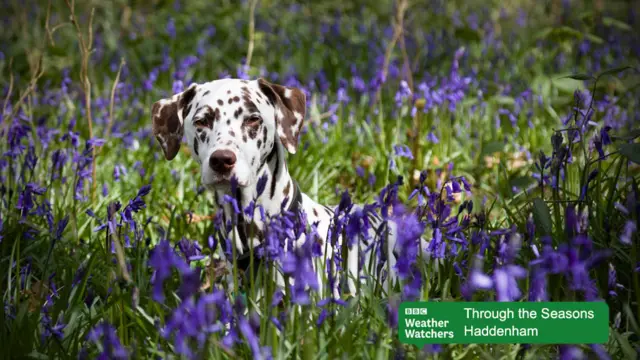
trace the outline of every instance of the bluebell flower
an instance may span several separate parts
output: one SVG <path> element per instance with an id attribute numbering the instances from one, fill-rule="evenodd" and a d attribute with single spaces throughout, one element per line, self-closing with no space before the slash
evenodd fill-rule
<path id="1" fill-rule="evenodd" d="M 189 357 L 193 357 L 196 355 L 193 350 L 202 351 L 207 339 L 212 333 L 218 333 L 223 331 L 224 325 L 230 323 L 232 316 L 232 310 L 231 305 L 222 290 L 214 288 L 212 293 L 205 294 L 199 297 L 197 301 L 190 297 L 183 300 L 167 319 L 165 326 L 160 329 L 161 336 L 166 339 L 173 338 L 175 347 L 177 353 Z M 192 348 L 192 344 L 196 344 L 197 348 Z"/>
<path id="2" fill-rule="evenodd" d="M 54 324 L 50 316 L 50 311 L 53 306 L 53 302 L 54 298 L 59 296 L 57 289 L 52 279 L 54 275 L 53 273 L 49 279 L 49 284 L 52 291 L 47 295 L 41 310 L 42 317 L 40 322 L 43 328 L 41 335 L 41 343 L 45 343 L 46 340 L 53 337 L 58 340 L 62 340 L 64 336 L 64 331 L 66 325 L 63 321 L 63 315 L 61 312 Z"/>
<path id="3" fill-rule="evenodd" d="M 405 157 L 409 159 L 413 159 L 413 155 L 411 151 L 408 146 L 404 145 L 394 145 L 394 149 L 395 155 L 401 157 Z"/>
<path id="4" fill-rule="evenodd" d="M 35 196 L 44 194 L 46 189 L 34 183 L 28 183 L 25 187 L 23 191 L 20 192 L 16 206 L 17 209 L 20 210 L 21 216 L 21 220 L 25 220 L 30 211 L 35 207 Z"/>
<path id="5" fill-rule="evenodd" d="M 172 87 L 172 93 L 175 94 L 180 93 L 184 91 L 184 84 L 182 80 L 174 80 Z"/>
<path id="6" fill-rule="evenodd" d="M 54 239 L 58 239 L 57 240 L 61 239 L 63 233 L 67 225 L 69 220 L 69 216 L 68 215 L 63 218 L 64 219 L 59 220 L 56 226 L 55 232 L 54 235 Z M 1 229 L 1 219 L 0 221 L 0 231 Z"/>
<path id="7" fill-rule="evenodd" d="M 606 349 L 600 344 L 590 344 L 589 346 L 592 350 L 599 360 L 610 360 L 611 358 Z"/>
<path id="8" fill-rule="evenodd" d="M 227 194 L 225 194 L 223 198 L 223 201 L 226 203 L 231 204 L 233 211 L 234 209 L 235 214 L 241 214 L 237 200 L 233 197 Z"/>
<path id="9" fill-rule="evenodd" d="M 525 277 L 526 275 L 526 270 L 520 266 L 514 265 L 506 265 L 495 270 L 493 277 L 495 282 L 496 296 L 496 301 L 517 301 L 521 296 L 521 292 L 516 281 Z"/>
<path id="10" fill-rule="evenodd" d="M 408 212 L 401 206 L 398 205 L 394 207 L 392 219 L 397 224 L 397 236 L 398 258 L 395 267 L 395 269 L 401 279 L 407 279 L 411 274 L 411 266 L 415 263 L 418 253 L 419 244 L 420 238 L 424 231 L 425 226 L 417 217 L 414 213 Z"/>
<path id="11" fill-rule="evenodd" d="M 109 324 L 104 321 L 94 327 L 89 333 L 87 339 L 92 342 L 98 345 L 101 351 L 99 358 L 110 359 L 128 359 L 128 353 L 124 347 L 122 346 L 114 328 Z"/>
<path id="12" fill-rule="evenodd" d="M 569 360 L 582 359 L 584 358 L 584 354 L 582 350 L 576 346 L 570 345 L 560 345 L 559 348 L 559 359 L 562 360 Z"/>
<path id="13" fill-rule="evenodd" d="M 621 243 L 625 244 L 626 245 L 632 245 L 632 240 L 633 236 L 637 229 L 637 226 L 635 221 L 631 220 L 627 220 L 625 223 L 622 233 L 621 233 L 619 238 Z"/>
<path id="14" fill-rule="evenodd" d="M 176 30 L 175 21 L 173 18 L 169 18 L 166 25 L 166 31 L 170 38 L 174 39 L 176 36 Z"/>
<path id="15" fill-rule="evenodd" d="M 187 265 L 185 261 L 178 256 L 172 248 L 168 240 L 163 240 L 158 243 L 155 248 L 151 250 L 149 261 L 149 266 L 154 269 L 154 274 L 151 281 L 153 286 L 152 298 L 156 301 L 162 303 L 165 297 L 164 295 L 163 286 L 164 281 L 171 276 L 173 267 L 175 268 L 182 274 L 190 274 L 193 270 Z"/>
<path id="16" fill-rule="evenodd" d="M 257 191 L 256 198 L 257 198 L 261 196 L 265 189 L 267 181 L 268 181 L 268 176 L 265 172 L 265 174 L 259 178 L 256 187 L 256 193 Z"/>
<path id="17" fill-rule="evenodd" d="M 203 259 L 202 250 L 201 246 L 199 245 L 197 241 L 191 241 L 185 238 L 182 238 L 177 245 L 179 249 L 187 261 L 188 262 L 197 261 Z"/>
<path id="18" fill-rule="evenodd" d="M 595 169 L 589 173 L 587 180 L 583 186 L 582 186 L 579 198 L 579 201 L 584 201 L 585 198 L 588 192 L 590 182 L 594 180 L 597 176 L 598 175 L 598 171 L 599 170 Z"/>
<path id="19" fill-rule="evenodd" d="M 411 97 L 412 93 L 409 87 L 407 82 L 403 79 L 400 83 L 399 88 L 395 95 L 395 98 L 396 106 L 400 107 L 405 99 L 407 99 Z"/>

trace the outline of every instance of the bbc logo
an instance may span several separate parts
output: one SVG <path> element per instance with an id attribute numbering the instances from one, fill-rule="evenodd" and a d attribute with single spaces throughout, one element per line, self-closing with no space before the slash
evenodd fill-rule
<path id="1" fill-rule="evenodd" d="M 405 308 L 405 315 L 427 315 L 427 308 Z"/>

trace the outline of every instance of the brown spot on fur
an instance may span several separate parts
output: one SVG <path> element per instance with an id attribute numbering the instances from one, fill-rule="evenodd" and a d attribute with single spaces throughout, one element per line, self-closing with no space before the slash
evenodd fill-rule
<path id="1" fill-rule="evenodd" d="M 262 144 L 262 140 L 260 138 L 257 143 L 257 147 L 260 148 Z"/>
<path id="2" fill-rule="evenodd" d="M 300 115 L 303 122 L 306 110 L 306 98 L 303 92 L 296 88 L 289 88 L 279 85 L 270 83 L 263 79 L 258 80 L 260 89 L 267 97 L 283 114 L 283 118 L 277 121 L 278 126 L 284 136 L 281 137 L 281 142 L 288 148 L 297 149 L 299 130 L 303 127 L 297 122 L 296 113 Z M 290 96 L 286 97 L 284 95 L 286 91 L 290 91 Z"/>
<path id="3" fill-rule="evenodd" d="M 330 216 L 333 216 L 333 211 L 329 208 L 325 206 L 324 209 L 326 213 Z"/>
<path id="4" fill-rule="evenodd" d="M 258 112 L 258 109 L 254 102 L 249 99 L 245 99 L 245 107 L 246 107 L 248 112 L 250 113 L 254 113 Z"/>
<path id="5" fill-rule="evenodd" d="M 194 145 L 193 144 L 194 148 L 194 153 L 197 155 L 199 155 L 198 150 L 198 141 L 197 137 L 194 137 L 193 141 Z"/>
<path id="6" fill-rule="evenodd" d="M 235 132 L 233 130 L 229 130 L 229 135 L 233 137 L 235 137 Z"/>
<path id="7" fill-rule="evenodd" d="M 202 94 L 203 97 L 208 95 L 209 93 L 210 95 L 210 91 L 208 90 L 206 91 Z"/>
<path id="8" fill-rule="evenodd" d="M 153 121 L 153 126 L 156 127 L 156 126 L 161 127 L 165 125 L 165 118 L 161 116 L 162 115 L 157 113 L 161 111 L 162 106 L 159 102 L 155 102 L 152 107 Z"/>
<path id="9" fill-rule="evenodd" d="M 163 121 L 164 121 L 166 125 L 166 129 L 167 129 L 169 133 L 174 133 L 178 132 L 178 131 L 181 126 L 179 118 L 177 115 L 177 106 L 174 102 L 173 104 L 166 105 L 161 109 L 161 113 L 159 117 Z"/>
<path id="10" fill-rule="evenodd" d="M 237 119 L 242 114 L 243 110 L 242 106 L 241 108 L 240 106 L 234 113 L 234 117 Z"/>
<path id="11" fill-rule="evenodd" d="M 317 218 L 318 214 L 317 209 L 313 208 L 313 212 L 314 216 L 316 216 Z"/>
<path id="12" fill-rule="evenodd" d="M 291 185 L 291 184 L 290 180 L 285 187 L 283 191 L 284 196 L 287 197 L 289 194 L 290 189 Z"/>
<path id="13" fill-rule="evenodd" d="M 191 109 L 190 105 L 192 101 L 196 94 L 196 86 L 192 86 L 185 90 L 182 94 L 182 95 L 180 99 L 180 107 L 183 108 L 182 118 L 185 119 L 188 113 Z"/>
<path id="14" fill-rule="evenodd" d="M 234 96 L 233 99 L 234 102 L 239 102 L 240 100 L 241 99 L 237 96 Z"/>
<path id="15" fill-rule="evenodd" d="M 253 113 L 258 112 L 258 108 L 257 107 L 253 101 L 250 93 L 247 89 L 243 89 L 242 94 L 242 98 L 245 106 L 249 114 Z"/>
<path id="16" fill-rule="evenodd" d="M 214 110 L 209 106 L 208 105 L 204 108 L 206 109 L 205 113 L 203 117 L 208 128 L 212 129 L 213 127 L 213 123 L 219 120 L 220 118 L 220 112 L 218 107 Z"/>
<path id="17" fill-rule="evenodd" d="M 259 130 L 259 126 L 252 126 L 248 127 L 248 134 L 251 139 L 254 140 L 257 136 Z"/>
<path id="18" fill-rule="evenodd" d="M 192 106 L 190 103 L 186 108 L 186 109 L 183 110 L 183 120 L 185 119 L 187 115 L 191 112 Z"/>
<path id="19" fill-rule="evenodd" d="M 247 143 L 245 142 L 247 142 L 247 138 L 246 135 L 243 135 L 243 142 Z"/>
<path id="20" fill-rule="evenodd" d="M 182 140 L 183 128 L 178 115 L 178 106 L 177 102 L 171 102 L 164 104 L 157 102 L 152 106 L 152 125 L 153 133 L 162 147 L 166 160 L 172 160 L 177 154 Z"/>
<path id="21" fill-rule="evenodd" d="M 218 102 L 218 105 L 222 106 L 224 103 L 221 99 L 218 99 L 217 104 Z"/>

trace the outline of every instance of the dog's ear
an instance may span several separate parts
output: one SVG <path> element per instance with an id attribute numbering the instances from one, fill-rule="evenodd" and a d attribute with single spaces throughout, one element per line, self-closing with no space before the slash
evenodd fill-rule
<path id="1" fill-rule="evenodd" d="M 182 141 L 184 125 L 184 120 L 191 109 L 191 104 L 196 94 L 196 90 L 197 84 L 192 84 L 184 91 L 174 95 L 170 98 L 160 100 L 154 103 L 152 109 L 152 127 L 153 133 L 163 149 L 164 155 L 167 160 L 172 160 L 177 155 Z"/>
<path id="2" fill-rule="evenodd" d="M 262 92 L 265 94 L 276 109 L 276 117 L 277 131 L 281 142 L 289 153 L 293 154 L 297 151 L 299 133 L 302 128 L 306 110 L 306 96 L 300 89 L 273 84 L 261 78 L 257 80 Z"/>

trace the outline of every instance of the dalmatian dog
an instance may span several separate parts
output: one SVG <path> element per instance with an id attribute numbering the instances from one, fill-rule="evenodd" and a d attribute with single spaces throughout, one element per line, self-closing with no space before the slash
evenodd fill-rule
<path id="1" fill-rule="evenodd" d="M 286 153 L 295 154 L 298 149 L 298 137 L 303 126 L 306 110 L 306 96 L 300 89 L 273 84 L 261 78 L 253 81 L 237 79 L 221 79 L 201 84 L 192 84 L 182 92 L 156 102 L 152 106 L 153 132 L 161 146 L 167 160 L 174 159 L 179 150 L 183 137 L 187 140 L 192 155 L 199 164 L 201 181 L 205 188 L 213 192 L 218 206 L 222 208 L 225 220 L 236 216 L 231 205 L 223 200 L 225 195 L 237 198 L 240 209 L 245 209 L 252 200 L 263 208 L 264 212 L 271 215 L 279 214 L 283 207 L 291 211 L 304 211 L 309 224 L 316 224 L 321 243 L 327 242 L 327 233 L 334 214 L 332 208 L 319 204 L 302 192 L 289 173 L 286 161 Z M 247 258 L 252 241 L 254 248 L 261 243 L 260 233 L 251 239 L 241 227 L 236 227 L 235 245 L 239 259 L 238 264 Z M 358 246 L 353 246 L 349 251 L 347 269 L 347 280 L 349 293 L 356 294 L 358 274 Z M 242 212 L 238 216 L 238 222 L 253 222 L 259 230 L 263 225 L 257 208 L 253 217 L 248 217 Z M 341 251 L 341 245 L 335 249 L 329 244 L 323 248 L 322 260 L 336 251 Z M 258 195 L 258 182 L 263 176 L 267 179 L 262 192 Z M 318 283 L 323 285 L 321 267 L 316 263 L 315 271 L 318 275 Z M 231 194 L 232 177 L 237 183 L 237 194 Z M 387 254 L 393 254 L 393 242 L 388 242 Z M 294 247 L 305 241 L 303 236 L 294 243 Z M 388 256 L 393 267 L 395 256 Z M 337 288 L 331 291 L 337 296 Z"/>

